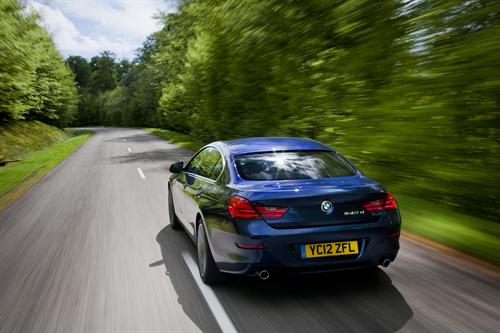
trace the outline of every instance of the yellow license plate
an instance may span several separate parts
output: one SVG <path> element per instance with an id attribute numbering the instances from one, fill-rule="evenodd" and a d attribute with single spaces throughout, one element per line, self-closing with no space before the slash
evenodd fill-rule
<path id="1" fill-rule="evenodd" d="M 359 254 L 358 241 L 345 241 L 343 242 L 333 242 L 325 243 L 309 244 L 301 245 L 301 254 L 302 258 L 312 258 L 334 256 L 348 255 Z"/>

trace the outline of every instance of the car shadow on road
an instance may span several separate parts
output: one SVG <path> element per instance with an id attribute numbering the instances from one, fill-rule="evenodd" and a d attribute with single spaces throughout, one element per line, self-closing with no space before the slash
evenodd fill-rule
<path id="1" fill-rule="evenodd" d="M 158 149 L 150 150 L 142 152 L 133 152 L 117 156 L 110 157 L 111 163 L 125 163 L 146 162 L 150 163 L 167 162 L 167 161 L 171 162 L 186 159 L 186 154 L 178 152 L 176 148 L 170 149 Z"/>
<path id="2" fill-rule="evenodd" d="M 122 142 L 126 139 L 126 142 L 137 143 L 142 143 L 159 142 L 164 141 L 164 140 L 158 137 L 148 133 L 137 133 L 137 134 L 122 136 L 124 137 L 115 137 L 107 140 L 107 142 Z"/>
<path id="3" fill-rule="evenodd" d="M 118 156 L 114 156 L 109 159 L 112 163 L 128 163 L 143 162 L 150 163 L 167 162 L 167 167 L 174 162 L 188 160 L 193 154 L 193 152 L 168 142 L 163 139 L 148 133 L 141 133 L 122 137 L 118 137 L 107 140 L 109 142 L 124 142 L 126 140 L 127 143 L 155 143 L 152 147 L 156 148 L 147 150 L 147 145 L 134 146 L 130 152 Z"/>
<path id="4" fill-rule="evenodd" d="M 362 271 L 340 272 L 324 274 L 280 276 L 272 276 L 267 282 L 247 277 L 231 276 L 223 283 L 213 287 L 214 291 L 238 330 L 242 332 L 253 332 L 257 331 L 270 332 L 321 332 L 346 331 L 393 332 L 402 328 L 413 315 L 412 311 L 403 297 L 393 285 L 389 276 L 381 268 L 370 272 Z M 201 316 L 200 309 L 195 306 L 201 295 L 183 260 L 181 252 L 188 252 L 195 256 L 194 247 L 185 233 L 176 231 L 168 226 L 158 234 L 157 241 L 160 246 L 165 266 L 186 314 L 203 330 L 211 331 L 204 320 L 211 320 L 205 314 Z"/>
<path id="5" fill-rule="evenodd" d="M 155 267 L 164 264 L 166 275 L 170 280 L 177 294 L 179 303 L 182 307 L 184 312 L 201 331 L 206 332 L 221 332 L 212 314 L 187 267 L 182 255 L 183 251 L 194 256 L 194 247 L 192 243 L 185 232 L 172 229 L 169 225 L 158 233 L 156 240 L 160 247 L 162 256 L 161 260 L 150 263 L 150 267 Z"/>

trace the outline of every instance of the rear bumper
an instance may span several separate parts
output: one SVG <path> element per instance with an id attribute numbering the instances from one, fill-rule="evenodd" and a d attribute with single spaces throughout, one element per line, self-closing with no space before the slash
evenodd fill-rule
<path id="1" fill-rule="evenodd" d="M 248 231 L 253 228 L 250 235 L 233 234 L 218 230 L 212 230 L 211 235 L 212 251 L 218 268 L 222 271 L 235 274 L 251 274 L 264 269 L 271 271 L 316 272 L 351 269 L 380 265 L 384 259 L 395 260 L 399 249 L 399 233 L 400 229 L 399 214 L 392 216 L 388 216 L 375 223 L 301 229 L 273 229 L 261 221 L 258 229 L 250 225 L 246 225 Z M 302 258 L 300 248 L 302 244 L 358 240 L 359 254 L 311 259 Z M 262 244 L 263 249 L 240 249 L 236 244 Z"/>

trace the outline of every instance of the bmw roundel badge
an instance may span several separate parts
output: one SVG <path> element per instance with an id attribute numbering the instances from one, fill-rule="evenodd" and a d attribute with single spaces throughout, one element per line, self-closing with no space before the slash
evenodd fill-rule
<path id="1" fill-rule="evenodd" d="M 329 214 L 331 214 L 333 211 L 334 210 L 333 205 L 330 201 L 326 200 L 321 203 L 321 209 L 324 213 Z"/>

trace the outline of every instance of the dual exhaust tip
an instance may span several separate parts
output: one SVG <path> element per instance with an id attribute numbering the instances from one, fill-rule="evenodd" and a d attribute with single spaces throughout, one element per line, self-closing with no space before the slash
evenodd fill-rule
<path id="1" fill-rule="evenodd" d="M 385 269 L 387 267 L 391 264 L 391 260 L 387 259 L 385 259 L 382 261 L 382 265 Z"/>
<path id="2" fill-rule="evenodd" d="M 257 276 L 258 276 L 260 280 L 268 280 L 270 277 L 270 272 L 267 270 L 263 270 L 258 272 L 257 271 Z"/>

